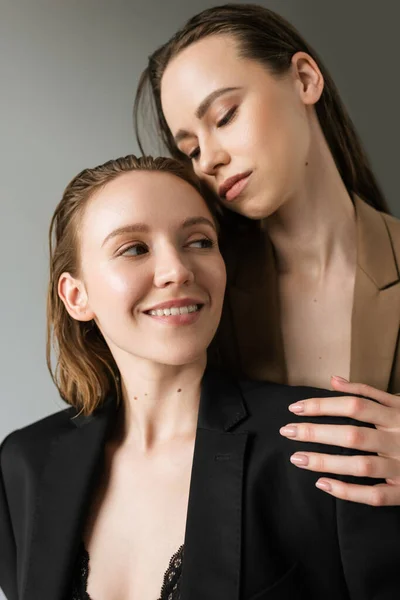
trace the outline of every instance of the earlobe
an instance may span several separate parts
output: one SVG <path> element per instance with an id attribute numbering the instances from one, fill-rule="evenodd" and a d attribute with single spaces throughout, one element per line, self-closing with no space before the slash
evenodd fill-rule
<path id="1" fill-rule="evenodd" d="M 58 294 L 70 316 L 74 319 L 80 321 L 89 321 L 95 318 L 94 312 L 90 308 L 88 301 L 88 297 L 84 283 L 79 279 L 72 277 L 71 274 L 66 272 L 60 276 L 58 284 Z"/>
<path id="2" fill-rule="evenodd" d="M 292 67 L 297 80 L 301 83 L 300 91 L 303 103 L 309 105 L 313 105 L 317 103 L 321 96 L 324 88 L 324 81 L 323 76 L 315 60 L 308 54 L 304 52 L 296 52 L 292 58 Z"/>

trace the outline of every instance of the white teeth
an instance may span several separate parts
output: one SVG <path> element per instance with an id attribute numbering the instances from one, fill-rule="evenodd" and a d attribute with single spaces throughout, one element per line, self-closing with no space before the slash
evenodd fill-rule
<path id="1" fill-rule="evenodd" d="M 149 310 L 149 314 L 153 316 L 174 316 L 182 314 L 186 314 L 198 311 L 200 306 L 196 305 L 188 305 L 190 306 L 176 307 L 172 307 L 163 309 Z"/>

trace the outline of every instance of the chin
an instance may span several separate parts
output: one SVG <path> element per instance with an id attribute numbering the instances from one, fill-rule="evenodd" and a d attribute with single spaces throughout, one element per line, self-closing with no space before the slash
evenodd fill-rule
<path id="1" fill-rule="evenodd" d="M 237 212 L 238 212 L 247 218 L 253 220 L 261 220 L 269 217 L 279 209 L 282 203 L 275 198 L 277 197 L 269 198 L 263 197 L 261 198 L 256 196 L 238 205 Z"/>
<path id="2" fill-rule="evenodd" d="M 166 353 L 162 352 L 159 356 L 155 357 L 154 361 L 161 364 L 168 365 L 174 367 L 184 366 L 195 363 L 203 359 L 206 355 L 206 348 L 202 347 L 200 350 L 199 347 L 193 348 L 183 348 L 181 347 L 176 349 L 176 353 L 171 351 Z"/>

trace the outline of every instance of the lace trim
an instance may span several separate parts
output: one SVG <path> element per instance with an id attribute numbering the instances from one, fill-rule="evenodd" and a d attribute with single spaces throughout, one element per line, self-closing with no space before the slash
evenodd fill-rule
<path id="1" fill-rule="evenodd" d="M 72 596 L 71 600 L 91 600 L 91 599 L 87 592 L 87 588 L 89 572 L 89 555 L 82 541 L 79 548 L 77 568 L 76 569 L 72 591 Z"/>
<path id="2" fill-rule="evenodd" d="M 157 600 L 180 600 L 180 584 L 182 571 L 184 550 L 184 545 L 182 545 L 171 559 L 167 570 L 165 573 L 163 583 L 161 590 L 161 597 Z"/>
<path id="3" fill-rule="evenodd" d="M 184 545 L 182 545 L 170 560 L 168 568 L 165 573 L 161 590 L 161 594 L 158 600 L 180 600 L 180 587 L 183 563 L 184 549 Z M 89 565 L 90 557 L 83 543 L 80 544 L 79 553 L 76 571 L 73 583 L 72 594 L 71 600 L 92 600 L 87 592 L 88 579 L 89 573 Z"/>

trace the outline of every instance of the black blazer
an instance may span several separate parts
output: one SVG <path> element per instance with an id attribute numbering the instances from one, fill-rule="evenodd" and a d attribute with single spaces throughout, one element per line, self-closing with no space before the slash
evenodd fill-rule
<path id="1" fill-rule="evenodd" d="M 204 377 L 194 455 L 187 520 L 181 600 L 272 600 L 289 598 L 293 600 L 394 600 L 399 595 L 400 547 L 400 512 L 398 507 L 376 508 L 337 500 L 315 488 L 316 474 L 296 468 L 289 461 L 289 456 L 298 449 L 327 450 L 323 447 L 300 443 L 281 437 L 278 432 L 281 426 L 298 418 L 286 411 L 289 403 L 312 396 L 335 395 L 326 391 L 258 382 L 236 382 L 209 370 Z M 115 403 L 111 397 L 93 416 L 72 418 L 76 412 L 70 408 L 13 433 L 4 441 L 1 451 L 0 514 L 0 584 L 9 600 L 67 600 L 73 567 L 93 487 L 102 467 L 103 447 L 115 414 Z"/>

